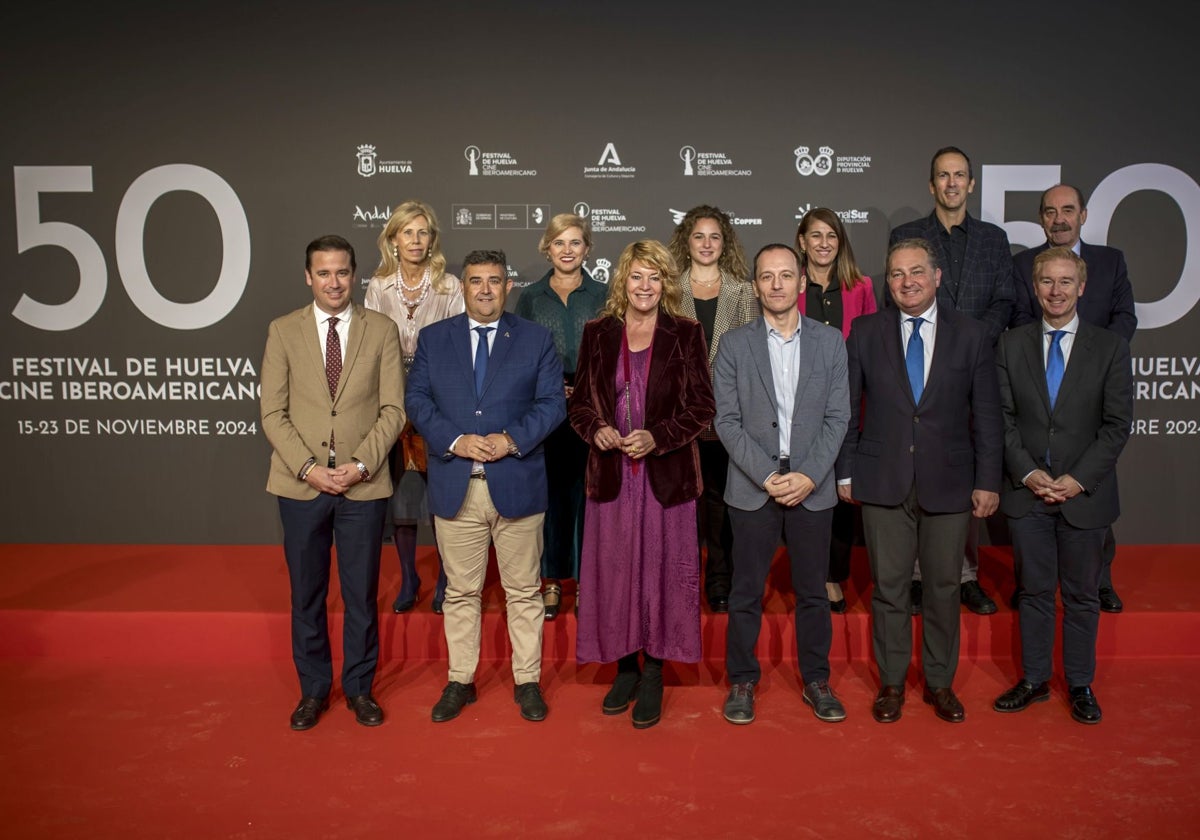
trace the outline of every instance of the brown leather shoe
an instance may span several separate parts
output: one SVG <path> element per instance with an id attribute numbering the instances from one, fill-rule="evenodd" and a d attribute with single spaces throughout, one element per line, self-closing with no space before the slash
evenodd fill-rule
<path id="1" fill-rule="evenodd" d="M 903 686 L 883 686 L 878 693 L 873 705 L 872 714 L 876 721 L 882 723 L 891 723 L 899 720 L 904 702 Z"/>
<path id="2" fill-rule="evenodd" d="M 965 713 L 962 705 L 950 687 L 933 689 L 925 687 L 923 698 L 924 702 L 933 706 L 936 715 L 942 720 L 953 723 L 962 723 L 965 718 Z"/>

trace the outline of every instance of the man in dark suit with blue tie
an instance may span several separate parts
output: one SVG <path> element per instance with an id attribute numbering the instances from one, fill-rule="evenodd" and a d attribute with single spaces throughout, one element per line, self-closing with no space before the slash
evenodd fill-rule
<path id="1" fill-rule="evenodd" d="M 1135 302 L 1123 252 L 1116 248 L 1088 244 L 1081 240 L 1081 229 L 1087 218 L 1085 198 L 1081 190 L 1072 185 L 1058 184 L 1043 192 L 1039 206 L 1039 218 L 1047 238 L 1046 243 L 1019 253 L 1014 259 L 1016 298 L 1012 320 L 1013 327 L 1042 320 L 1042 309 L 1034 292 L 1033 267 L 1035 257 L 1052 247 L 1067 247 L 1084 260 L 1087 274 L 1087 294 L 1078 299 L 1077 311 L 1082 321 L 1109 330 L 1131 343 L 1137 327 Z M 1117 613 L 1122 612 L 1123 604 L 1113 585 L 1110 569 L 1117 549 L 1114 536 L 1110 527 L 1106 532 L 1099 588 L 1100 607 L 1103 611 Z"/>
<path id="2" fill-rule="evenodd" d="M 942 280 L 937 292 L 939 308 L 964 314 L 982 323 L 993 343 L 1009 324 L 1014 301 L 1013 266 L 1009 241 L 1003 229 L 995 225 L 972 217 L 967 210 L 967 199 L 976 186 L 971 161 L 960 148 L 949 146 L 936 150 L 931 160 L 929 190 L 935 201 L 935 208 L 927 217 L 897 226 L 890 234 L 890 243 L 921 237 L 932 244 L 942 272 Z M 994 614 L 998 607 L 978 583 L 978 536 L 981 523 L 972 523 L 968 530 L 961 572 L 961 602 L 973 612 L 984 615 Z M 923 591 L 919 574 L 915 571 L 911 599 L 914 612 L 920 611 Z M 885 294 L 885 302 L 890 306 L 895 303 Z"/>
<path id="3" fill-rule="evenodd" d="M 1073 719 L 1093 725 L 1101 721 L 1101 711 L 1092 689 L 1099 610 L 1098 586 L 1105 532 L 1119 515 L 1116 464 L 1130 433 L 1133 416 L 1132 376 L 1128 343 L 1114 332 L 1090 324 L 1080 317 L 1077 306 L 1089 286 L 1085 261 L 1068 248 L 1053 247 L 1037 255 L 1032 266 L 1034 293 L 1042 311 L 1041 320 L 1009 330 L 999 342 L 998 367 L 1005 427 L 1005 482 L 1001 504 L 1012 533 L 1015 562 L 1024 590 L 1019 605 L 1023 678 L 994 702 L 996 711 L 1015 712 L 1049 698 L 1056 616 L 1055 589 L 1061 589 L 1063 608 L 1063 661 Z"/>
<path id="4" fill-rule="evenodd" d="M 438 546 L 448 578 L 444 610 L 450 679 L 431 715 L 434 722 L 450 721 L 477 697 L 474 679 L 479 657 L 481 629 L 481 597 L 490 547 L 494 545 L 505 595 L 516 701 L 525 720 L 541 721 L 548 710 L 539 688 L 544 614 L 540 573 L 544 513 L 549 503 L 542 442 L 566 416 L 561 364 L 550 332 L 542 326 L 503 311 L 512 282 L 507 276 L 507 259 L 502 251 L 472 251 L 465 259 L 461 275 L 466 313 L 431 324 L 420 332 L 415 360 L 409 374 L 406 405 L 410 418 L 427 443 L 430 508 L 435 517 Z"/>
<path id="5" fill-rule="evenodd" d="M 992 342 L 982 323 L 941 305 L 936 296 L 941 278 L 933 245 L 921 238 L 897 242 L 888 250 L 887 283 L 896 307 L 855 319 L 847 343 L 851 417 L 837 466 L 839 498 L 862 503 L 864 531 L 874 586 L 872 602 L 874 652 L 882 685 L 873 706 L 873 718 L 884 724 L 900 719 L 912 643 L 910 585 L 914 562 L 919 561 L 925 585 L 922 663 L 925 677 L 924 699 L 942 720 L 961 723 L 965 713 L 952 688 L 959 655 L 959 580 L 963 547 L 972 518 L 985 518 L 998 508 L 1003 442 L 999 397 Z"/>

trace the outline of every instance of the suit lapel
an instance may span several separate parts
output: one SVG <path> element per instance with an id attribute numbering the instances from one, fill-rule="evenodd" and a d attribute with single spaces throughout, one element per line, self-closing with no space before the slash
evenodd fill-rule
<path id="1" fill-rule="evenodd" d="M 451 350 L 458 369 L 463 372 L 469 393 L 474 394 L 473 357 L 471 351 L 470 331 L 468 317 L 464 312 L 452 317 L 454 322 L 449 331 Z"/>
<path id="2" fill-rule="evenodd" d="M 770 353 L 768 345 L 769 336 L 765 321 L 761 317 L 753 321 L 753 333 L 750 337 L 750 344 L 751 354 L 763 388 L 770 402 L 772 416 L 777 416 L 778 408 L 770 360 Z"/>
<path id="3" fill-rule="evenodd" d="M 1086 324 L 1081 319 L 1072 345 L 1070 357 L 1066 366 L 1055 405 L 1056 409 L 1065 402 L 1075 386 L 1083 376 L 1083 369 L 1092 352 L 1091 332 Z"/>
<path id="4" fill-rule="evenodd" d="M 499 371 L 505 364 L 515 338 L 517 329 L 516 319 L 510 318 L 506 312 L 495 322 L 496 334 L 490 350 L 481 398 L 487 391 L 494 381 Z"/>
<path id="5" fill-rule="evenodd" d="M 900 319 L 906 317 L 902 311 L 895 309 L 896 316 L 881 319 L 885 334 L 881 336 L 883 344 L 884 355 L 893 367 L 893 373 L 896 377 L 902 391 L 908 395 L 912 404 L 916 404 L 908 377 L 905 361 L 905 349 L 902 343 L 900 325 Z"/>
<path id="6" fill-rule="evenodd" d="M 729 330 L 739 307 L 740 290 L 735 280 L 723 270 L 721 274 L 722 279 L 717 301 L 712 338 L 708 361 L 711 368 L 715 360 L 721 338 L 725 332 Z"/>
<path id="7" fill-rule="evenodd" d="M 357 305 L 353 305 L 347 345 L 343 354 L 343 365 L 336 392 L 332 402 L 336 403 L 340 397 L 351 374 L 354 364 L 365 339 L 366 328 L 366 319 L 364 310 Z"/>
<path id="8" fill-rule="evenodd" d="M 793 419 L 800 416 L 800 407 L 804 400 L 805 391 L 812 376 L 813 365 L 812 360 L 817 351 L 817 338 L 809 325 L 802 324 L 805 318 L 801 317 L 800 350 L 800 360 L 792 413 Z"/>
<path id="9" fill-rule="evenodd" d="M 320 390 L 332 404 L 332 400 L 329 396 L 329 392 L 323 352 L 317 327 L 315 306 L 311 304 L 300 311 L 296 326 L 304 358 L 308 359 L 311 365 L 313 373 L 320 383 Z"/>
<path id="10" fill-rule="evenodd" d="M 674 319 L 664 312 L 660 312 L 656 322 L 650 361 L 650 369 L 647 377 L 646 396 L 647 412 L 655 394 L 660 393 L 661 383 L 671 357 L 676 351 L 678 343 L 678 333 Z"/>
<path id="11" fill-rule="evenodd" d="M 1028 376 L 1033 382 L 1041 400 L 1047 417 L 1051 415 L 1049 396 L 1042 351 L 1044 336 L 1040 319 L 1028 333 L 1027 338 L 1021 342 L 1021 352 Z"/>

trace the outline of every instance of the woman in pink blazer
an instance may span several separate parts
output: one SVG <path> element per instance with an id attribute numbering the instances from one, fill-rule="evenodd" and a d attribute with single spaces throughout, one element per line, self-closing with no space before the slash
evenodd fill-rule
<path id="1" fill-rule="evenodd" d="M 844 338 L 849 335 L 852 322 L 858 316 L 875 312 L 877 308 L 871 279 L 863 275 L 857 264 L 843 224 L 837 214 L 826 207 L 809 210 L 801 220 L 796 236 L 797 249 L 801 257 L 802 274 L 798 304 L 801 314 L 841 330 Z M 839 500 L 834 512 L 827 591 L 833 613 L 843 613 L 847 607 L 841 585 L 849 576 L 849 566 L 852 546 L 855 540 L 857 507 Z"/>

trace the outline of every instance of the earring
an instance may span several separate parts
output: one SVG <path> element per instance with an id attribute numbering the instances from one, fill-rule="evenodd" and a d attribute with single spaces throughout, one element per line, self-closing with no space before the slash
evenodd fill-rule
<path id="1" fill-rule="evenodd" d="M 394 243 L 392 249 L 393 257 L 399 261 L 399 256 L 398 247 Z"/>

